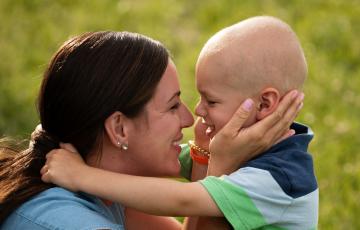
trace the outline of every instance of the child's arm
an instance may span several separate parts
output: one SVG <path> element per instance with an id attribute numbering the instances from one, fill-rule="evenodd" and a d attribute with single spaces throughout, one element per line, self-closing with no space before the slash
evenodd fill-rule
<path id="1" fill-rule="evenodd" d="M 202 185 L 198 182 L 184 183 L 168 179 L 132 176 L 115 173 L 89 167 L 84 163 L 79 155 L 63 150 L 54 150 L 47 156 L 47 162 L 42 171 L 42 179 L 46 182 L 52 182 L 75 191 L 80 190 L 110 200 L 116 201 L 124 205 L 149 213 L 159 215 L 182 216 L 222 216 L 222 214 L 210 196 Z M 289 126 L 298 112 L 298 107 L 302 100 L 295 100 L 296 95 L 288 94 L 291 96 L 285 98 L 278 108 L 277 112 L 256 124 L 263 124 L 258 125 L 253 128 L 247 128 L 245 132 L 239 128 L 246 119 L 250 111 L 242 105 L 226 128 L 220 132 L 220 137 L 215 139 L 215 144 L 209 145 L 217 152 L 212 152 L 210 161 L 210 165 L 216 173 L 227 170 L 226 165 L 237 168 L 239 163 L 253 156 L 252 153 L 257 152 L 264 147 L 264 143 L 269 147 L 283 135 L 285 128 Z M 259 136 L 267 137 L 269 140 L 260 144 L 261 148 L 255 143 L 259 140 Z M 234 147 L 238 150 L 236 151 L 230 147 L 234 145 L 233 141 L 237 143 Z M 225 150 L 225 153 L 219 155 L 219 150 Z M 240 150 L 243 155 L 234 153 Z M 56 154 L 57 151 L 61 151 L 61 154 Z"/>
<path id="2" fill-rule="evenodd" d="M 185 217 L 183 224 L 183 230 L 199 230 L 203 229 L 210 230 L 223 230 L 232 229 L 231 226 L 224 217 L 202 217 L 195 216 L 191 217 Z M 210 138 L 206 134 L 207 126 L 200 121 L 199 117 L 194 124 L 194 144 L 204 150 L 209 151 Z M 193 160 L 192 167 L 191 181 L 197 181 L 205 178 L 207 174 L 208 165 L 198 163 L 196 160 Z"/>
<path id="3" fill-rule="evenodd" d="M 49 171 L 43 174 L 43 181 L 52 182 L 74 191 L 82 191 L 110 200 L 118 202 L 124 205 L 150 214 L 172 216 L 189 216 L 194 215 L 221 216 L 221 213 L 203 186 L 199 182 L 184 183 L 169 179 L 159 178 L 134 176 L 116 173 L 95 168 L 86 165 L 83 161 L 79 154 L 63 150 L 56 150 L 56 152 L 52 152 L 48 157 L 47 167 Z"/>

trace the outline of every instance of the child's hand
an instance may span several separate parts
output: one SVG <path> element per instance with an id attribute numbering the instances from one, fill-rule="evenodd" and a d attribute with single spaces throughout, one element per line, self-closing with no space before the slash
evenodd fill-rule
<path id="1" fill-rule="evenodd" d="M 264 119 L 247 128 L 242 128 L 244 123 L 254 108 L 253 101 L 249 99 L 245 101 L 235 113 L 231 120 L 225 125 L 223 129 L 218 132 L 211 141 L 209 148 L 211 153 L 209 168 L 208 174 L 217 176 L 230 173 L 238 169 L 241 164 L 263 152 L 279 141 L 288 137 L 294 134 L 294 130 L 289 130 L 289 127 L 293 122 L 302 106 L 303 94 L 293 90 L 284 97 L 275 111 Z"/>
<path id="2" fill-rule="evenodd" d="M 79 191 L 77 179 L 81 180 L 83 173 L 87 166 L 80 155 L 74 147 L 70 144 L 60 144 L 61 149 L 55 149 L 49 152 L 46 156 L 46 163 L 42 168 L 40 172 L 42 176 L 41 178 L 44 182 L 48 183 L 52 183 L 57 185 L 68 189 L 72 191 Z"/>
<path id="3" fill-rule="evenodd" d="M 206 135 L 206 131 L 207 127 L 202 121 L 202 118 L 200 117 L 199 116 L 195 122 L 194 129 L 194 134 L 195 138 L 194 139 L 194 143 L 201 148 L 208 151 L 209 150 L 210 138 Z"/>

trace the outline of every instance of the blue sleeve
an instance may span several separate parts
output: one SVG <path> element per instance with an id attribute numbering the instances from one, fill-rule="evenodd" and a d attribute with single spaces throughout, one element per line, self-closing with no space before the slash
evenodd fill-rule
<path id="1" fill-rule="evenodd" d="M 119 210 L 114 210 L 106 205 L 98 204 L 99 200 L 97 198 L 74 193 L 58 187 L 54 187 L 43 192 L 33 197 L 10 214 L 0 227 L 1 230 L 5 230 L 9 229 L 14 230 L 21 230 L 25 229 L 38 230 L 56 230 L 69 230 L 73 229 L 76 230 L 105 229 L 124 230 L 124 224 L 123 213 Z"/>
<path id="2" fill-rule="evenodd" d="M 70 206 L 64 208 L 60 208 L 57 210 L 52 210 L 48 212 L 44 211 L 44 214 L 36 218 L 37 217 L 26 216 L 26 214 L 15 212 L 10 215 L 0 227 L 1 230 L 5 230 L 9 229 L 14 230 L 22 230 L 26 229 L 37 230 L 53 230 L 58 229 L 65 230 L 87 230 L 102 229 L 121 230 L 125 230 L 124 226 L 119 224 L 115 224 L 108 220 L 100 214 L 92 211 L 75 207 L 71 207 L 71 210 L 69 210 Z"/>

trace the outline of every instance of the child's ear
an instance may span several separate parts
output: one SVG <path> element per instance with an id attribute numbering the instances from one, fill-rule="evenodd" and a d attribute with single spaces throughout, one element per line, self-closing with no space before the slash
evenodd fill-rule
<path id="1" fill-rule="evenodd" d="M 274 88 L 264 88 L 266 89 L 262 90 L 258 101 L 257 112 L 256 116 L 257 120 L 261 120 L 265 118 L 267 116 L 274 112 L 277 107 L 279 103 L 281 98 L 280 94 L 278 90 Z"/>
<path id="2" fill-rule="evenodd" d="M 128 146 L 128 128 L 127 124 L 128 118 L 122 113 L 118 111 L 117 111 L 112 114 L 106 119 L 104 124 L 105 130 L 111 143 L 115 146 L 120 148 L 124 145 Z"/>

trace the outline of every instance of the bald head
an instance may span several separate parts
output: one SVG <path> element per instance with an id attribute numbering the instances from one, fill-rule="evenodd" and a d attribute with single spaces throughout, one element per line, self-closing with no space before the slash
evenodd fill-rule
<path id="1" fill-rule="evenodd" d="M 223 81 L 228 83 L 234 87 L 239 87 L 246 96 L 254 95 L 266 87 L 274 87 L 282 94 L 292 89 L 297 89 L 301 88 L 307 75 L 307 66 L 303 51 L 296 35 L 288 25 L 282 21 L 273 17 L 263 16 L 258 17 L 253 17 L 226 28 L 215 34 L 204 46 L 200 54 L 197 65 L 197 72 L 209 65 L 218 68 L 219 77 L 223 78 Z"/>

